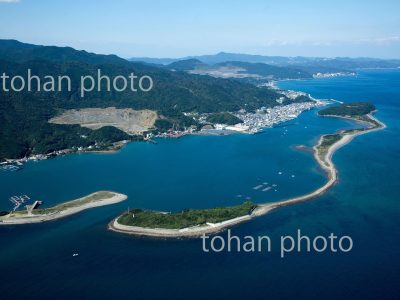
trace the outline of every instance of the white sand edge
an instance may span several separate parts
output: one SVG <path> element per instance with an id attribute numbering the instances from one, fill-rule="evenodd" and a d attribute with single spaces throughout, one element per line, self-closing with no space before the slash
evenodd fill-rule
<path id="1" fill-rule="evenodd" d="M 108 228 L 112 231 L 139 236 L 163 238 L 197 237 L 206 234 L 212 234 L 241 223 L 266 214 L 276 208 L 290 205 L 312 199 L 322 194 L 334 185 L 337 180 L 337 171 L 332 161 L 333 154 L 340 148 L 352 141 L 356 136 L 384 129 L 386 125 L 374 117 L 370 114 L 367 115 L 381 126 L 350 134 L 346 134 L 338 141 L 331 145 L 325 156 L 325 160 L 328 166 L 318 157 L 316 149 L 322 141 L 324 135 L 320 137 L 319 142 L 313 147 L 314 151 L 314 157 L 322 169 L 326 171 L 328 176 L 328 181 L 321 187 L 308 194 L 272 203 L 258 204 L 257 208 L 249 215 L 243 216 L 217 223 L 191 227 L 180 229 L 150 228 L 135 226 L 129 226 L 118 223 L 118 217 L 108 224 Z"/>
<path id="2" fill-rule="evenodd" d="M 106 191 L 113 194 L 112 197 L 94 201 L 89 203 L 86 203 L 80 206 L 68 208 L 59 212 L 52 213 L 43 215 L 29 215 L 18 217 L 3 218 L 0 223 L 0 225 L 15 225 L 26 224 L 39 223 L 58 219 L 75 214 L 87 209 L 118 203 L 127 199 L 128 197 L 123 194 L 112 192 Z M 96 193 L 91 194 L 86 196 L 75 200 L 78 200 L 92 195 Z"/>

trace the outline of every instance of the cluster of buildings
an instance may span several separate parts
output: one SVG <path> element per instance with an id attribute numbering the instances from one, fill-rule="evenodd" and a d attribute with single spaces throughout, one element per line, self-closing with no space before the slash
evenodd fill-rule
<path id="1" fill-rule="evenodd" d="M 94 150 L 101 149 L 101 145 L 100 145 L 96 143 L 95 145 L 91 145 L 86 147 L 76 147 L 74 146 L 70 148 L 55 151 L 45 154 L 35 154 L 21 158 L 17 159 L 6 159 L 5 161 L 1 162 L 0 163 L 0 168 L 6 170 L 10 169 L 9 170 L 13 171 L 12 167 L 16 168 L 20 168 L 16 166 L 21 166 L 25 163 L 29 161 L 36 161 L 45 160 L 53 157 L 60 156 L 75 152 L 93 151 Z M 120 143 L 126 143 L 129 141 L 123 141 Z"/>
<path id="2" fill-rule="evenodd" d="M 35 154 L 37 155 L 33 155 L 26 157 L 25 157 L 18 159 L 6 159 L 5 161 L 1 162 L 0 161 L 0 165 L 2 170 L 13 171 L 19 170 L 19 166 L 20 166 L 29 161 L 36 161 L 48 159 L 47 158 L 51 155 L 47 154 Z"/>
<path id="3" fill-rule="evenodd" d="M 312 77 L 317 78 L 329 78 L 333 77 L 348 76 L 354 76 L 357 74 L 354 72 L 343 72 L 325 73 L 319 73 L 321 72 L 312 75 L 314 76 Z"/>
<path id="4" fill-rule="evenodd" d="M 172 138 L 179 138 L 185 135 L 194 133 L 197 129 L 197 127 L 195 126 L 191 126 L 184 129 L 185 130 L 180 130 L 170 129 L 165 132 L 161 132 L 154 135 L 153 133 L 149 133 L 145 135 L 144 140 L 150 141 L 153 137 Z"/>
<path id="5" fill-rule="evenodd" d="M 294 100 L 298 98 L 300 96 L 305 96 L 310 98 L 311 99 L 312 99 L 310 95 L 306 93 L 298 91 L 288 90 L 280 90 L 279 92 L 283 95 L 292 100 Z M 278 99 L 277 101 L 279 102 Z"/>
<path id="6" fill-rule="evenodd" d="M 260 108 L 254 113 L 239 111 L 241 112 L 234 113 L 235 116 L 241 119 L 243 123 L 238 125 L 242 128 L 247 127 L 246 132 L 253 133 L 259 132 L 262 128 L 266 127 L 270 127 L 276 124 L 290 120 L 295 118 L 301 113 L 306 110 L 309 110 L 315 107 L 325 105 L 325 102 L 321 101 L 312 101 L 308 102 L 294 103 L 288 105 L 278 106 L 271 108 Z"/>
<path id="7" fill-rule="evenodd" d="M 258 133 L 262 128 L 271 127 L 276 124 L 290 120 L 295 118 L 304 111 L 309 110 L 315 107 L 326 105 L 326 101 L 314 99 L 307 94 L 302 92 L 292 91 L 281 91 L 282 95 L 282 99 L 277 99 L 277 102 L 281 104 L 280 100 L 288 98 L 294 100 L 300 96 L 305 96 L 314 101 L 300 102 L 296 102 L 285 105 L 280 105 L 270 108 L 263 107 L 253 112 L 248 112 L 243 109 L 237 112 L 232 112 L 230 113 L 244 122 L 234 125 L 218 124 L 206 125 L 210 123 L 206 121 L 209 114 L 185 113 L 185 115 L 193 118 L 201 124 L 205 125 L 204 128 L 208 131 L 229 131 L 247 133 Z M 164 136 L 169 137 L 175 133 L 164 133 Z M 183 134 L 192 133 L 190 132 L 186 132 Z"/>

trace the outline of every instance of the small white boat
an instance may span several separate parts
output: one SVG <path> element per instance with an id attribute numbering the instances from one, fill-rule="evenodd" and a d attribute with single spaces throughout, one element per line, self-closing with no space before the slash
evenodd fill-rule
<path id="1" fill-rule="evenodd" d="M 261 185 L 258 185 L 252 188 L 255 190 L 257 190 L 263 187 L 262 183 Z"/>

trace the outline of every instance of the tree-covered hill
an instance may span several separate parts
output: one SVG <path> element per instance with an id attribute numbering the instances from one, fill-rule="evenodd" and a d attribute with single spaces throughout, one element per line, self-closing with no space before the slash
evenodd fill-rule
<path id="1" fill-rule="evenodd" d="M 239 123 L 243 123 L 243 121 L 237 117 L 227 112 L 223 112 L 219 113 L 214 113 L 212 114 L 207 117 L 207 121 L 212 123 L 215 124 L 219 124 L 234 125 Z"/>
<path id="2" fill-rule="evenodd" d="M 126 64 L 127 61 L 115 55 L 101 55 L 87 52 L 83 50 L 79 51 L 69 47 L 43 46 L 24 43 L 14 40 L 0 40 L 0 58 L 5 60 L 14 61 L 12 62 L 22 63 L 34 60 L 45 60 L 59 63 L 64 62 L 72 62 L 70 61 L 98 64 L 104 63 L 117 64 Z"/>
<path id="3" fill-rule="evenodd" d="M 345 103 L 333 106 L 323 109 L 319 111 L 319 115 L 326 116 L 326 115 L 345 116 L 362 116 L 368 114 L 373 111 L 375 110 L 375 106 L 373 104 L 366 102 L 355 102 L 351 103 Z"/>
<path id="4" fill-rule="evenodd" d="M 184 71 L 189 71 L 199 67 L 205 67 L 208 65 L 196 59 L 188 59 L 186 60 L 182 60 L 175 62 L 171 63 L 165 67 L 171 70 Z"/>
<path id="5" fill-rule="evenodd" d="M 71 77 L 72 89 L 68 91 L 65 85 L 60 92 L 50 92 L 38 91 L 33 80 L 32 92 L 7 92 L 0 89 L 0 158 L 16 158 L 32 153 L 41 153 L 60 149 L 71 146 L 78 146 L 96 142 L 100 139 L 106 140 L 110 132 L 104 130 L 103 137 L 88 134 L 88 130 L 75 126 L 49 124 L 48 120 L 66 109 L 96 107 L 109 107 L 141 109 L 151 109 L 156 111 L 177 128 L 193 124 L 193 120 L 184 116 L 183 112 L 195 111 L 205 113 L 235 111 L 243 108 L 250 111 L 262 106 L 269 107 L 277 105 L 276 99 L 282 96 L 272 89 L 258 88 L 252 85 L 230 80 L 198 75 L 192 75 L 182 72 L 175 72 L 139 63 L 132 63 L 116 56 L 98 55 L 63 47 L 51 47 L 31 45 L 9 40 L 0 40 L 0 75 L 4 72 L 11 76 L 20 75 L 27 79 L 27 70 L 31 68 L 32 74 L 44 78 L 47 74 L 55 77 L 65 75 Z M 132 72 L 139 77 L 145 75 L 152 77 L 155 87 L 149 92 L 133 92 L 128 89 L 124 92 L 108 91 L 104 89 L 100 92 L 94 91 L 86 94 L 84 98 L 80 97 L 80 77 L 90 75 L 96 78 L 98 68 L 104 74 L 112 78 L 118 75 L 127 76 Z M 122 136 L 112 132 L 116 140 Z M 84 139 L 78 137 L 82 135 L 88 136 Z"/>

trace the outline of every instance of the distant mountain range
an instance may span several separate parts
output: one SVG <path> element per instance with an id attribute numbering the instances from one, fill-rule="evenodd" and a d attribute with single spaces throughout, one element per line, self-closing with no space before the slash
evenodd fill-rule
<path id="1" fill-rule="evenodd" d="M 338 57 L 334 58 L 314 57 L 304 57 L 300 56 L 296 57 L 272 56 L 230 53 L 224 52 L 219 52 L 219 53 L 212 55 L 191 56 L 179 58 L 160 58 L 138 57 L 133 57 L 128 60 L 133 61 L 138 61 L 155 64 L 167 65 L 182 60 L 195 59 L 209 65 L 232 61 L 236 61 L 252 63 L 261 63 L 279 66 L 313 66 L 339 69 L 354 70 L 362 68 L 396 68 L 400 67 L 400 59 L 389 59 L 367 58 L 360 58 Z"/>
<path id="2" fill-rule="evenodd" d="M 164 58 L 151 58 L 141 57 L 129 59 L 132 61 L 139 61 L 166 69 L 183 71 L 196 74 L 209 75 L 216 77 L 233 78 L 253 83 L 259 83 L 266 80 L 293 79 L 304 79 L 311 78 L 317 74 L 335 73 L 344 75 L 356 72 L 357 70 L 367 68 L 400 68 L 400 60 L 393 59 L 388 60 L 373 58 L 351 58 L 343 57 L 333 58 L 311 57 L 292 57 L 255 55 L 220 52 L 220 53 L 213 55 L 191 56 L 178 59 Z"/>
<path id="3" fill-rule="evenodd" d="M 308 79 L 313 78 L 313 74 L 300 68 L 288 66 L 278 66 L 261 63 L 252 63 L 237 61 L 230 61 L 218 63 L 212 65 L 206 64 L 197 59 L 190 59 L 179 61 L 164 66 L 164 68 L 174 71 L 184 71 L 191 74 L 206 75 L 223 78 L 229 78 L 255 84 L 262 84 L 270 80 L 291 79 Z"/>

